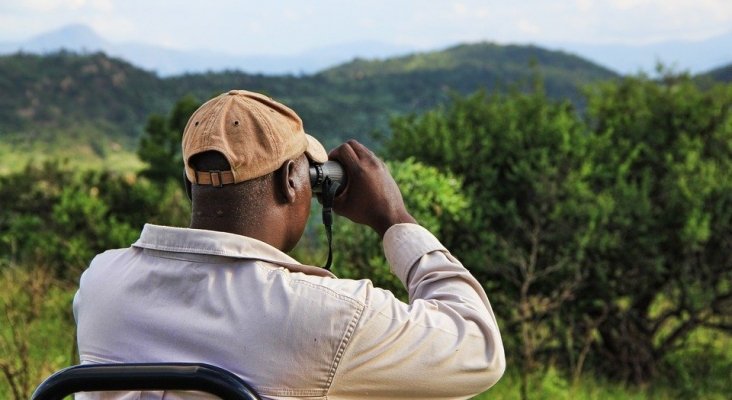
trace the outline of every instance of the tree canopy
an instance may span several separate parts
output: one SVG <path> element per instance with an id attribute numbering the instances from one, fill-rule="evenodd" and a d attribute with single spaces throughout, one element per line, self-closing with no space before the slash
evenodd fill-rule
<path id="1" fill-rule="evenodd" d="M 669 353 L 680 347 L 693 331 L 703 326 L 732 332 L 732 90 L 723 84 L 702 90 L 686 75 L 667 75 L 658 82 L 640 76 L 594 86 L 588 93 L 588 111 L 581 115 L 569 103 L 550 100 L 539 87 L 534 93 L 501 95 L 476 94 L 421 115 L 393 119 L 393 139 L 387 143 L 388 158 L 410 158 L 456 174 L 471 205 L 469 221 L 449 228 L 458 234 L 443 237 L 484 283 L 520 353 L 515 355 L 527 371 L 556 358 L 579 374 L 587 364 L 608 376 L 639 383 L 655 378 Z"/>

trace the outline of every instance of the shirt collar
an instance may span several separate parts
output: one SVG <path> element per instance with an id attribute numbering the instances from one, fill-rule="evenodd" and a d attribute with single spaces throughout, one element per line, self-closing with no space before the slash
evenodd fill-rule
<path id="1" fill-rule="evenodd" d="M 214 255 L 242 259 L 251 259 L 264 261 L 284 267 L 294 272 L 301 272 L 311 275 L 335 277 L 332 273 L 324 269 L 302 264 L 278 249 L 266 243 L 250 237 L 224 232 L 196 229 L 163 226 L 151 224 L 145 224 L 139 239 L 131 245 L 135 247 L 177 253 L 186 253 Z"/>

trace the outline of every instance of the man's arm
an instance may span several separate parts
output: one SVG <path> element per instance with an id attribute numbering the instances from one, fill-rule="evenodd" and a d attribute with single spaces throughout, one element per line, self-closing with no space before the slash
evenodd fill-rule
<path id="1" fill-rule="evenodd" d="M 359 143 L 351 141 L 334 150 L 330 156 L 341 162 L 349 175 L 348 186 L 336 201 L 334 210 L 357 222 L 370 226 L 383 237 L 385 253 L 393 271 L 408 289 L 410 304 L 404 304 L 389 292 L 373 287 L 368 292 L 365 310 L 338 366 L 329 394 L 335 398 L 347 398 L 368 395 L 375 398 L 466 398 L 481 392 L 494 384 L 501 376 L 505 367 L 504 351 L 496 321 L 484 290 L 471 274 L 425 229 L 417 225 L 405 207 L 397 186 L 381 161 Z"/>

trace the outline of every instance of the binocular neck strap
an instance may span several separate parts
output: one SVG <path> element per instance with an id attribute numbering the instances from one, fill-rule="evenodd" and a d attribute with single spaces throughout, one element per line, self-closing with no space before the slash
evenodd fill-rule
<path id="1" fill-rule="evenodd" d="M 326 235 L 328 242 L 328 257 L 324 269 L 329 270 L 332 263 L 332 224 L 333 220 L 332 213 L 333 202 L 337 191 L 340 186 L 339 181 L 333 181 L 328 177 L 326 177 L 322 184 L 322 202 L 323 206 L 322 215 L 323 223 L 325 227 Z"/>

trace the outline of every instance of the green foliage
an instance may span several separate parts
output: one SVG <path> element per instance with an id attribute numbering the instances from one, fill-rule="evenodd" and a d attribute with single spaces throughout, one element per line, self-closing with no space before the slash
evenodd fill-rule
<path id="1" fill-rule="evenodd" d="M 540 91 L 488 97 L 482 92 L 419 116 L 397 118 L 392 122 L 393 136 L 386 146 L 391 158 L 415 157 L 418 161 L 447 170 L 463 178 L 463 192 L 470 196 L 471 212 L 462 237 L 444 239 L 486 287 L 503 325 L 511 360 L 521 365 L 523 398 L 531 391 L 531 378 L 539 366 L 552 363 L 567 369 L 577 379 L 587 367 L 613 378 L 643 384 L 669 368 L 667 356 L 674 353 L 694 331 L 702 327 L 731 331 L 732 266 L 729 258 L 732 237 L 732 87 L 722 85 L 702 90 L 686 76 L 667 75 L 659 82 L 640 77 L 594 86 L 588 95 L 589 110 L 584 119 L 567 103 L 551 101 Z"/>
<path id="2" fill-rule="evenodd" d="M 412 156 L 421 161 L 450 171 L 464 179 L 463 192 L 470 196 L 472 206 L 467 222 L 451 228 L 459 235 L 441 237 L 446 244 L 484 284 L 499 316 L 505 320 L 503 327 L 508 348 L 520 349 L 509 356 L 521 365 L 526 379 L 538 368 L 541 355 L 558 344 L 557 339 L 566 328 L 554 316 L 564 313 L 584 275 L 586 249 L 604 212 L 596 207 L 595 197 L 589 187 L 589 177 L 592 167 L 586 159 L 590 138 L 570 103 L 551 102 L 541 91 L 528 94 L 514 93 L 507 96 L 486 96 L 482 91 L 467 98 L 455 98 L 452 104 L 417 117 L 398 118 L 392 122 L 393 138 L 387 145 L 388 153 L 397 158 Z M 526 396 L 530 390 L 528 380 L 523 380 L 522 391 Z"/>
<path id="3" fill-rule="evenodd" d="M 698 329 L 684 341 L 684 346 L 667 356 L 666 361 L 669 370 L 659 382 L 663 385 L 674 387 L 679 396 L 688 399 L 696 398 L 703 399 L 726 399 L 732 391 L 732 382 L 729 378 L 732 374 L 732 336 L 715 330 L 705 329 Z"/>
<path id="4" fill-rule="evenodd" d="M 525 398 L 549 400 L 642 400 L 679 398 L 677 394 L 670 388 L 661 386 L 644 388 L 630 387 L 607 381 L 601 378 L 587 376 L 578 382 L 573 382 L 564 376 L 563 372 L 551 367 L 544 371 L 536 374 L 531 390 Z M 514 369 L 508 369 L 501 380 L 491 389 L 473 398 L 475 400 L 518 400 L 523 398 L 516 389 L 521 383 L 521 373 Z"/>
<path id="5" fill-rule="evenodd" d="M 147 167 L 142 170 L 140 175 L 158 183 L 164 183 L 171 180 L 180 181 L 183 162 L 181 154 L 181 141 L 184 129 L 188 120 L 193 113 L 201 104 L 190 95 L 184 97 L 177 102 L 167 119 L 160 115 L 154 114 L 149 117 L 144 134 L 141 139 L 137 154 L 142 161 L 147 163 Z"/>
<path id="6" fill-rule="evenodd" d="M 73 318 L 70 307 L 74 291 L 55 279 L 49 271 L 38 267 L 27 270 L 14 267 L 0 269 L 0 398 L 21 400 L 28 399 L 39 382 L 60 368 L 75 363 L 74 339 L 75 334 Z"/>
<path id="7" fill-rule="evenodd" d="M 703 326 L 729 327 L 732 316 L 732 267 L 729 256 L 732 249 L 732 87 L 719 85 L 702 91 L 688 76 L 667 75 L 659 83 L 642 78 L 627 78 L 618 84 L 597 86 L 590 96 L 588 121 L 595 129 L 596 146 L 592 154 L 596 167 L 592 184 L 597 192 L 614 200 L 603 230 L 603 239 L 592 243 L 590 277 L 580 294 L 595 299 L 596 305 L 585 303 L 576 311 L 581 314 L 600 313 L 607 314 L 598 329 L 608 373 L 639 382 L 657 374 L 663 358 L 678 347 L 696 329 Z"/>
<path id="8" fill-rule="evenodd" d="M 40 167 L 30 165 L 21 172 L 0 177 L 0 203 L 6 205 L 0 211 L 0 263 L 23 264 L 40 264 L 51 268 L 60 276 L 72 279 L 84 268 L 95 254 L 110 248 L 125 247 L 135 240 L 145 222 L 167 223 L 173 225 L 183 225 L 187 223 L 189 205 L 179 186 L 174 183 L 154 184 L 145 180 L 139 180 L 133 175 L 120 175 L 108 172 L 78 172 L 65 165 L 56 163 L 47 163 Z"/>

